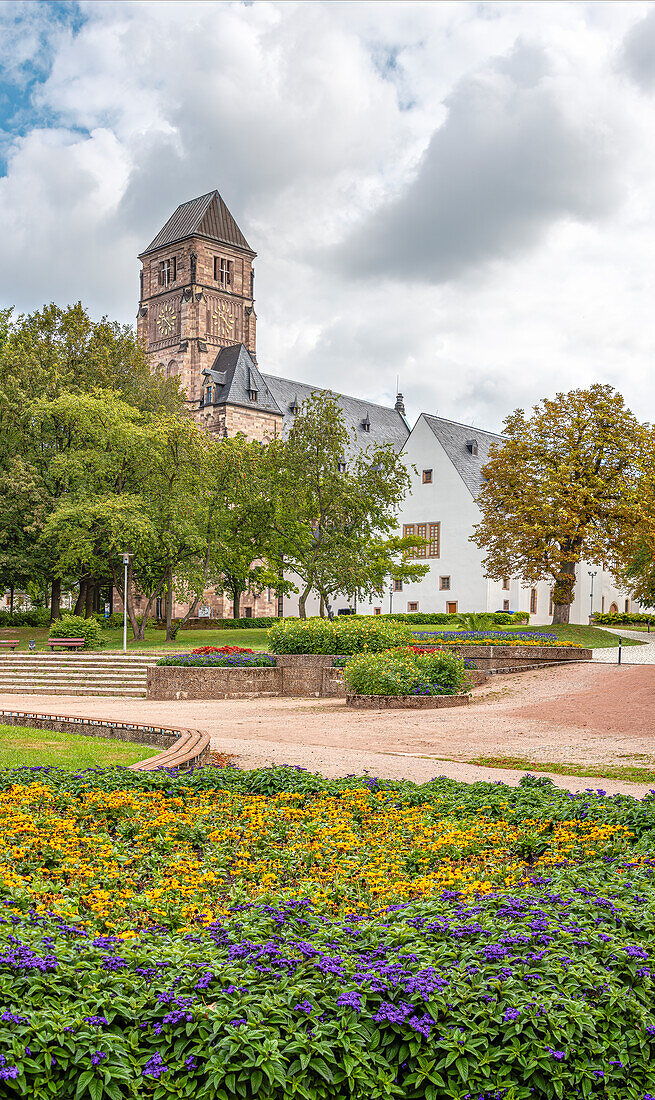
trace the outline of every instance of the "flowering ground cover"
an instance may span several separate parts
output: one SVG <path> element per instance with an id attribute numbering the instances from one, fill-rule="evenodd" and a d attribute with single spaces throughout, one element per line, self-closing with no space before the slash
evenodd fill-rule
<path id="1" fill-rule="evenodd" d="M 205 767 L 184 775 L 131 773 L 116 768 L 76 773 L 51 768 L 0 772 L 3 906 L 0 912 L 0 1093 L 9 1096 L 94 1100 L 261 1097 L 265 1100 L 400 1097 L 410 1100 L 548 1100 L 578 1097 L 654 1100 L 655 1017 L 651 971 L 654 946 L 655 860 L 651 859 L 655 800 L 559 791 L 548 780 L 526 777 L 519 788 L 438 780 L 423 786 L 355 777 L 331 781 L 286 767 L 252 772 Z"/>
<path id="2" fill-rule="evenodd" d="M 157 666 L 208 667 L 275 667 L 275 657 L 267 653 L 238 650 L 231 653 L 211 652 L 211 647 L 207 647 L 209 651 L 204 653 L 198 652 L 177 654 L 163 657 L 157 661 Z"/>
<path id="3" fill-rule="evenodd" d="M 413 636 L 423 640 L 431 640 L 434 644 L 455 645 L 497 645 L 520 646 L 558 646 L 571 647 L 577 643 L 560 639 L 556 634 L 548 633 L 538 633 L 522 631 L 502 631 L 484 630 L 480 631 L 413 631 Z"/>
<path id="4" fill-rule="evenodd" d="M 417 695 L 428 696 L 462 694 L 470 684 L 465 670 L 467 663 L 452 653 L 412 646 L 406 646 L 375 653 L 364 653 L 348 658 L 344 666 L 344 678 L 351 691 L 359 695 Z"/>

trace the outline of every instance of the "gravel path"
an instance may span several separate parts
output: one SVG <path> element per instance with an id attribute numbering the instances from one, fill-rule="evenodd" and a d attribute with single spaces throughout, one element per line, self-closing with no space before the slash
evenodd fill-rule
<path id="1" fill-rule="evenodd" d="M 467 781 L 482 779 L 518 784 L 523 771 L 470 765 L 472 757 L 520 757 L 529 761 L 595 765 L 655 764 L 655 724 L 653 717 L 655 670 L 651 665 L 616 666 L 586 663 L 492 678 L 486 686 L 475 690 L 471 707 L 432 711 L 354 711 L 339 700 L 286 698 L 157 702 L 141 699 L 21 695 L 0 695 L 0 708 L 66 715 L 86 715 L 129 721 L 200 727 L 211 733 L 212 749 L 233 755 L 238 766 L 249 768 L 276 763 L 294 764 L 332 776 L 367 773 L 422 782 L 441 774 Z M 619 780 L 581 778 L 551 774 L 556 785 L 571 790 L 601 787 L 609 793 L 623 792 L 641 796 L 655 784 L 637 784 Z"/>
<path id="2" fill-rule="evenodd" d="M 622 647 L 621 660 L 622 664 L 632 665 L 636 664 L 643 665 L 655 665 L 655 633 L 650 634 L 639 631 L 611 628 L 610 632 L 629 639 L 635 639 L 645 644 L 634 646 L 628 646 Z M 593 649 L 593 661 L 609 664 L 616 664 L 618 660 L 618 648 L 609 648 Z"/>

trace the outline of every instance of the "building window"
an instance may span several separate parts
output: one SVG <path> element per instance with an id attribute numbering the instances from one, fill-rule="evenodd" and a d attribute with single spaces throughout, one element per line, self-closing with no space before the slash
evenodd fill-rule
<path id="1" fill-rule="evenodd" d="M 258 393 L 256 390 L 253 390 L 249 391 L 249 399 L 252 403 L 256 403 L 258 399 Z"/>
<path id="2" fill-rule="evenodd" d="M 403 537 L 413 536 L 428 539 L 427 544 L 417 548 L 409 552 L 409 556 L 417 558 L 435 558 L 439 557 L 440 544 L 440 523 L 434 523 L 405 524 L 403 527 Z"/>
<path id="3" fill-rule="evenodd" d="M 248 618 L 252 618 L 252 615 L 253 611 L 252 607 L 246 607 L 244 610 L 244 617 Z"/>
<path id="4" fill-rule="evenodd" d="M 537 589 L 532 587 L 530 595 L 530 613 L 534 615 L 537 611 Z"/>
<path id="5" fill-rule="evenodd" d="M 439 586 L 440 590 L 450 590 L 450 576 L 441 576 L 439 579 Z"/>
<path id="6" fill-rule="evenodd" d="M 408 602 L 408 612 L 417 612 L 418 610 L 418 602 Z"/>
<path id="7" fill-rule="evenodd" d="M 422 480 L 423 484 L 432 484 L 432 469 L 424 469 L 422 473 Z"/>
<path id="8" fill-rule="evenodd" d="M 375 616 L 381 615 L 381 608 L 379 607 L 375 607 L 374 610 L 374 615 L 377 615 Z"/>
<path id="9" fill-rule="evenodd" d="M 625 599 L 624 607 L 624 611 L 626 614 L 629 613 L 630 608 L 629 607 L 630 602 L 628 598 Z"/>
<path id="10" fill-rule="evenodd" d="M 394 592 L 401 592 L 403 589 L 403 581 L 401 580 L 395 579 L 393 584 Z"/>
<path id="11" fill-rule="evenodd" d="M 549 616 L 553 614 L 554 605 L 552 591 L 549 596 Z"/>
<path id="12" fill-rule="evenodd" d="M 172 258 L 161 261 L 159 265 L 159 285 L 167 287 L 176 280 L 176 258 Z"/>
<path id="13" fill-rule="evenodd" d="M 206 390 L 205 400 L 205 404 L 212 404 L 212 388 L 210 385 Z"/>
<path id="14" fill-rule="evenodd" d="M 446 610 L 447 614 L 453 615 L 457 615 L 457 602 L 446 602 Z"/>
<path id="15" fill-rule="evenodd" d="M 605 596 L 603 595 L 601 599 L 601 613 L 605 613 Z"/>
<path id="16" fill-rule="evenodd" d="M 346 462 L 338 462 L 337 467 L 338 465 L 338 472 L 342 473 L 346 472 L 347 466 Z"/>
<path id="17" fill-rule="evenodd" d="M 232 261 L 222 257 L 214 257 L 214 280 L 224 289 L 229 288 L 232 284 Z"/>
<path id="18" fill-rule="evenodd" d="M 503 602 L 503 611 L 508 612 L 510 611 L 510 601 L 506 598 Z"/>
<path id="19" fill-rule="evenodd" d="M 502 580 L 502 589 L 505 590 L 509 590 L 510 588 L 510 579 L 506 577 L 505 576 Z"/>

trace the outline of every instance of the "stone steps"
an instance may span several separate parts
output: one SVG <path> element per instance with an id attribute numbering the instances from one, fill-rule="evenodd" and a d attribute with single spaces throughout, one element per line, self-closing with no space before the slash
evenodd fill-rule
<path id="1" fill-rule="evenodd" d="M 146 696 L 147 669 L 157 661 L 157 657 L 123 655 L 119 654 L 91 656 L 76 653 L 71 655 L 53 654 L 38 654 L 23 656 L 5 656 L 0 662 L 0 694 L 25 694 L 115 696 L 141 698 Z"/>

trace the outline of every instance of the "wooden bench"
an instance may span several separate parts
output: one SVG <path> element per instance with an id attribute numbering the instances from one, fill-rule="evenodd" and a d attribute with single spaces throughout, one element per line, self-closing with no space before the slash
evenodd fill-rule
<path id="1" fill-rule="evenodd" d="M 78 649 L 84 646 L 85 642 L 85 638 L 48 638 L 47 643 L 52 651 L 55 647 L 60 647 L 68 649 Z"/>
<path id="2" fill-rule="evenodd" d="M 10 640 L 0 640 L 0 646 L 9 648 L 13 651 L 16 647 L 20 645 L 20 640 L 16 639 L 12 639 Z"/>

